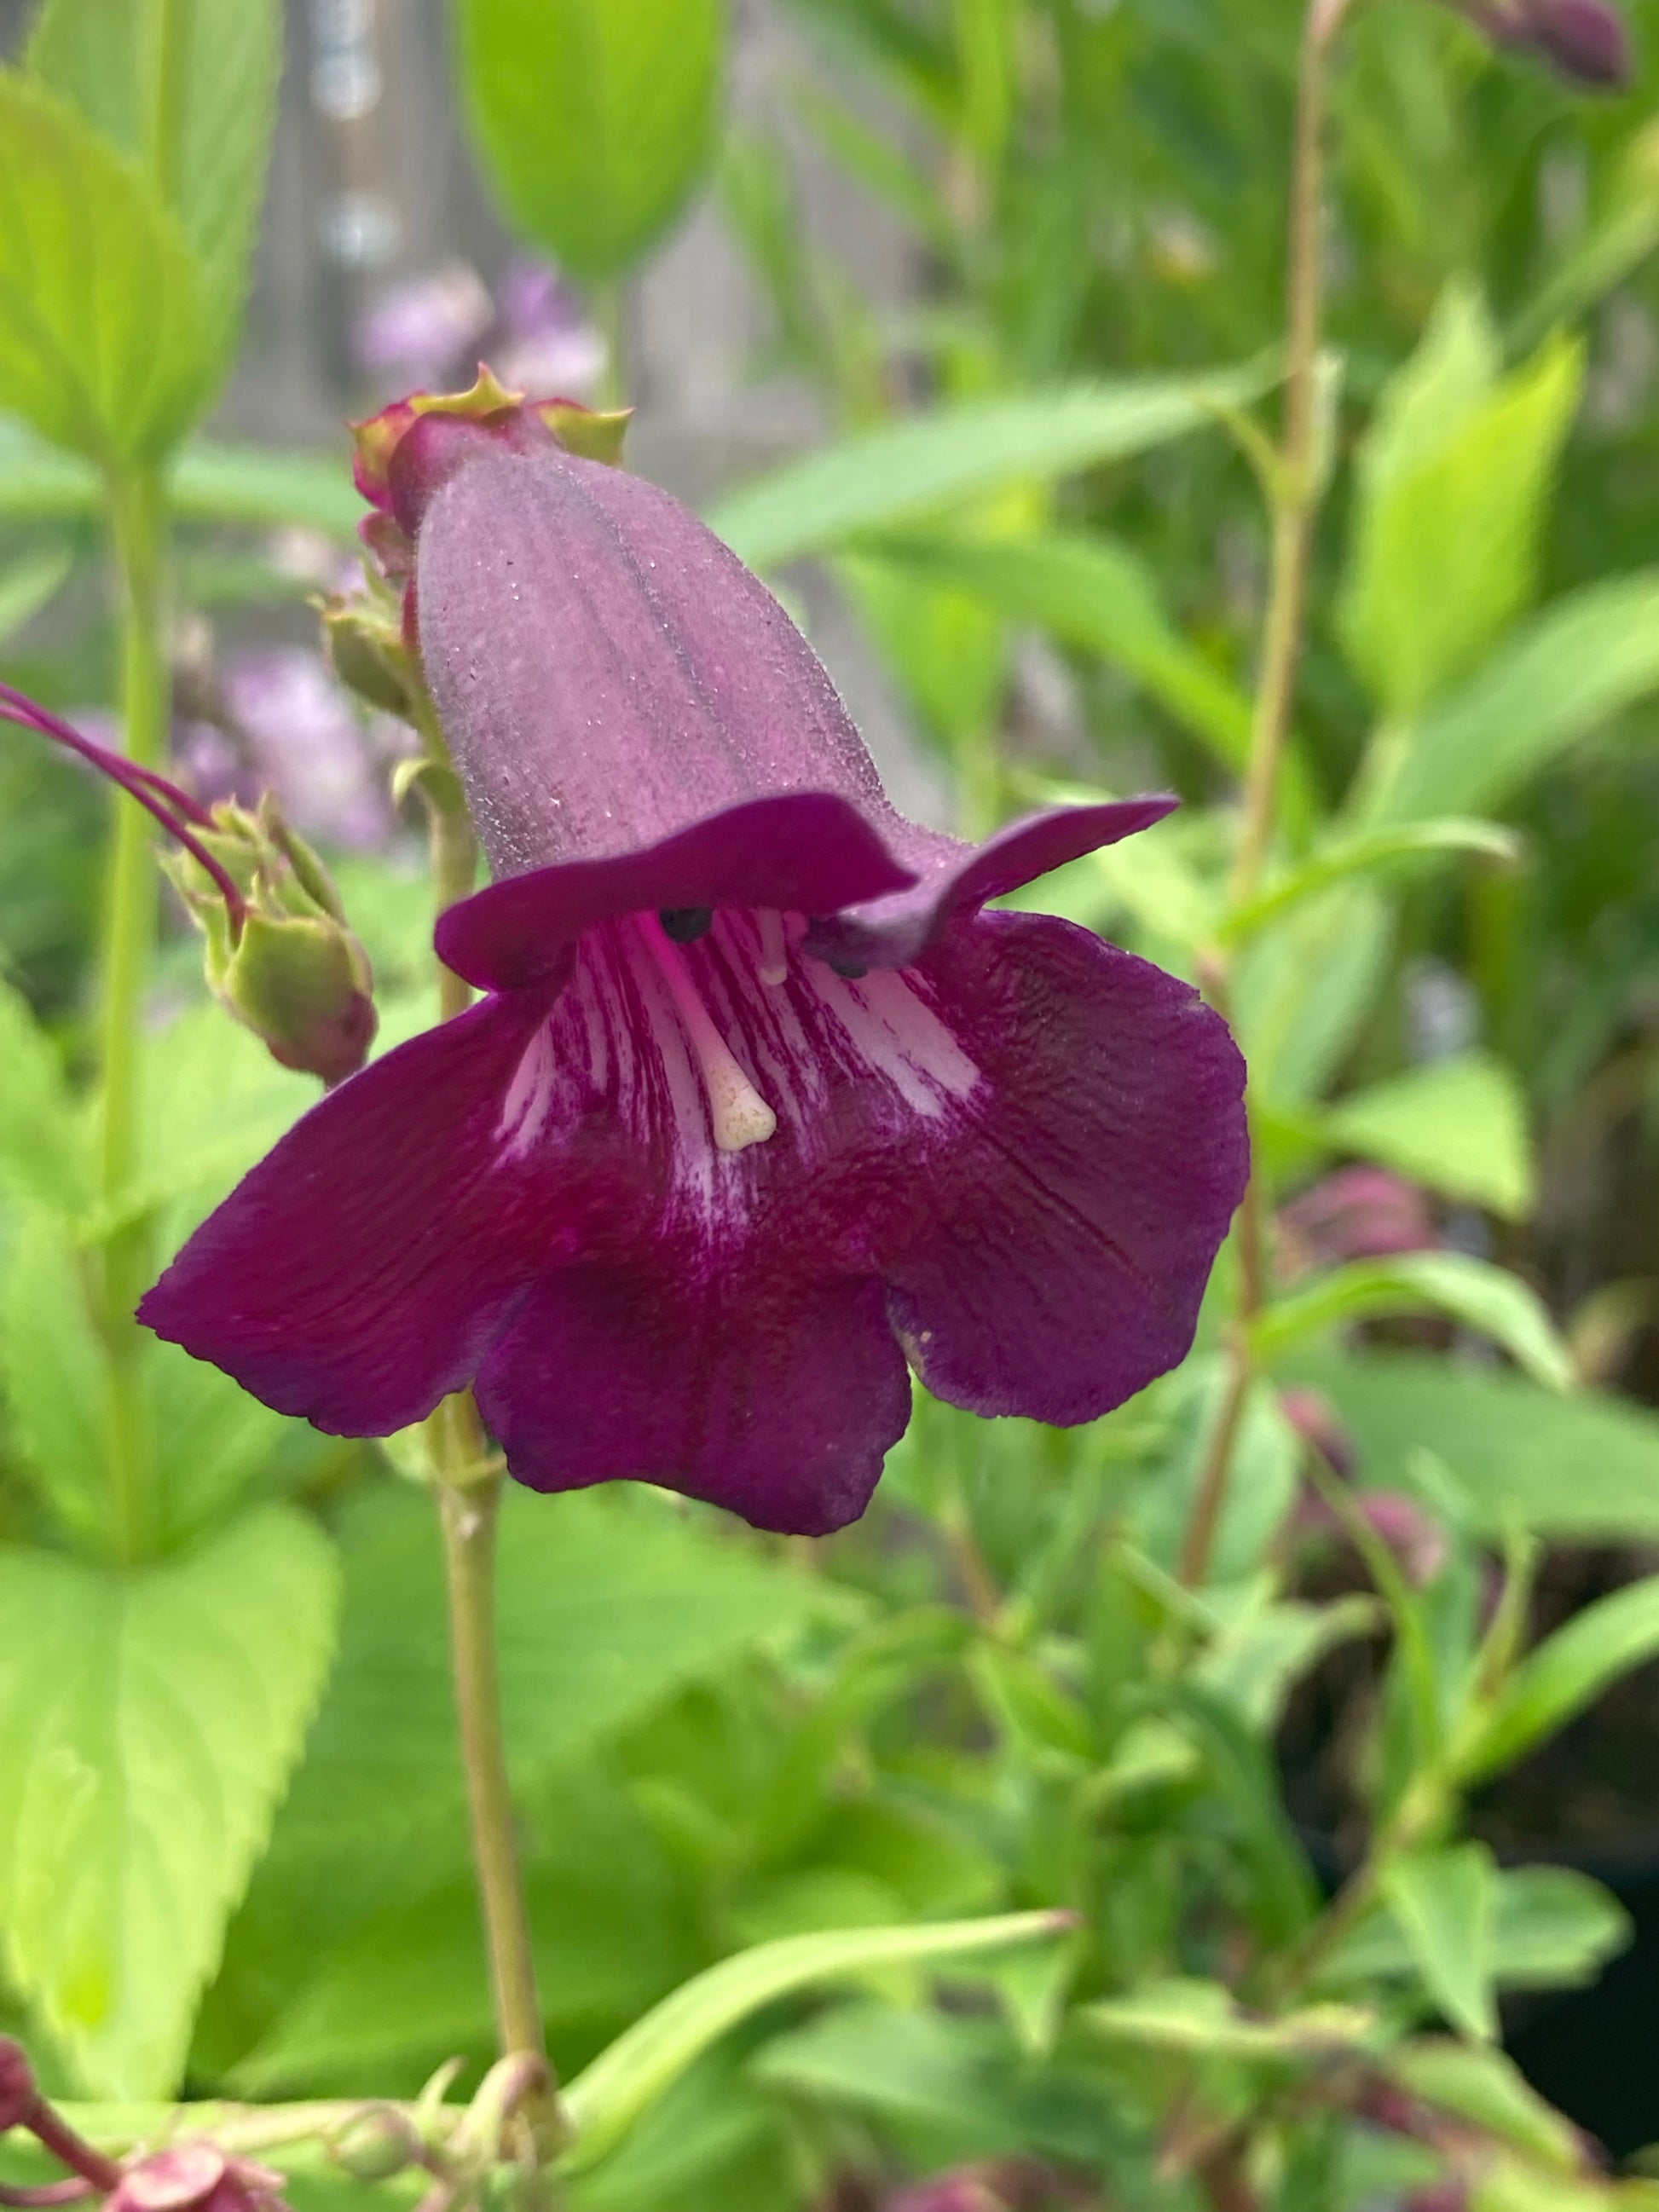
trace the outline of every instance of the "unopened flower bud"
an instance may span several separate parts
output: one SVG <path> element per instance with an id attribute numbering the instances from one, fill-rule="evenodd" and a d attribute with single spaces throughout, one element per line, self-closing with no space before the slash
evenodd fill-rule
<path id="1" fill-rule="evenodd" d="M 1283 1271 L 1289 1275 L 1313 1267 L 1437 1248 L 1441 1241 L 1424 1191 L 1404 1178 L 1382 1168 L 1357 1164 L 1337 1169 L 1297 1194 L 1279 1214 L 1279 1254 Z"/>
<path id="2" fill-rule="evenodd" d="M 1604 0 L 1532 0 L 1526 10 L 1531 46 L 1564 76 L 1582 86 L 1608 89 L 1620 88 L 1628 82 L 1632 70 L 1628 34 L 1622 16 Z"/>
<path id="3" fill-rule="evenodd" d="M 128 2166 L 107 2203 L 105 2212 L 285 2212 L 278 2195 L 283 2177 L 249 2161 L 231 2159 L 207 2140 L 177 2144 L 139 2158 Z"/>
<path id="4" fill-rule="evenodd" d="M 1359 1516 L 1395 1556 L 1410 1584 L 1420 1588 L 1433 1581 L 1445 1563 L 1448 1549 L 1446 1534 L 1417 1500 L 1399 1491 L 1378 1490 L 1355 1493 L 1353 1505 Z M 1335 1534 L 1343 1534 L 1343 1523 L 1327 1500 L 1310 1491 L 1304 1492 L 1296 1510 L 1295 1525 L 1304 1531 Z"/>
<path id="5" fill-rule="evenodd" d="M 1534 54 L 1574 85 L 1593 89 L 1616 90 L 1628 84 L 1632 71 L 1630 42 L 1624 18 L 1609 0 L 1453 0 L 1453 3 L 1496 45 Z"/>
<path id="6" fill-rule="evenodd" d="M 321 608 L 324 637 L 330 664 L 340 682 L 373 706 L 408 720 L 411 718 L 411 698 L 416 678 L 396 606 L 384 606 L 367 596 L 330 599 Z"/>
<path id="7" fill-rule="evenodd" d="M 1470 2193 L 1468 2183 L 1461 2178 L 1454 2176 L 1441 2179 L 1413 2192 L 1404 2200 L 1404 2212 L 1468 2212 Z"/>
<path id="8" fill-rule="evenodd" d="M 331 2140 L 327 2147 L 333 2162 L 357 2180 L 372 2183 L 387 2180 L 422 2159 L 423 2145 L 410 2122 L 392 2105 L 374 2104 L 362 2106 Z"/>
<path id="9" fill-rule="evenodd" d="M 21 2046 L 12 2038 L 0 2036 L 0 2136 L 22 2122 L 36 2105 L 37 2088 L 31 2068 Z"/>
<path id="10" fill-rule="evenodd" d="M 316 1075 L 330 1088 L 362 1067 L 377 1026 L 370 963 L 346 923 L 337 895 L 319 859 L 285 822 L 268 793 L 255 813 L 228 802 L 213 810 L 213 827 L 199 838 L 243 896 L 238 913 L 192 856 L 182 854 L 164 862 L 205 938 L 208 983 L 233 1016 L 259 1036 L 281 1066 Z"/>

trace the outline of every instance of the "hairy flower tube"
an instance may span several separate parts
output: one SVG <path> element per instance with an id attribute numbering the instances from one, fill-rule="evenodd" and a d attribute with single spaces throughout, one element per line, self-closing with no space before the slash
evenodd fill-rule
<path id="1" fill-rule="evenodd" d="M 545 1492 L 640 1477 L 723 1504 L 767 1529 L 823 1533 L 860 1513 L 911 1407 L 907 1361 L 939 1396 L 973 1411 L 1073 1424 L 1103 1413 L 1181 1359 L 1248 1170 L 1241 1060 L 1223 1023 L 1185 984 L 1062 921 L 985 906 L 1054 866 L 1157 822 L 1174 802 L 1158 797 L 1052 811 L 1011 826 L 976 850 L 898 817 L 824 672 L 774 599 L 705 527 L 651 483 L 568 451 L 532 407 L 403 407 L 368 441 L 374 544 L 411 578 L 405 618 L 496 880 L 441 917 L 438 951 L 484 999 L 357 1075 L 307 1115 L 196 1234 L 141 1306 L 142 1318 L 277 1408 L 337 1433 L 386 1434 L 469 1382 L 515 1478 Z"/>

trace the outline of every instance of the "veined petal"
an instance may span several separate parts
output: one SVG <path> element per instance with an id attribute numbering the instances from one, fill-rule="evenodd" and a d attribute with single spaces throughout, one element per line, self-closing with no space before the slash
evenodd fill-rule
<path id="1" fill-rule="evenodd" d="M 708 817 L 657 843 L 609 858 L 573 860 L 505 878 L 447 910 L 438 923 L 435 945 L 445 963 L 479 988 L 506 989 L 536 982 L 568 956 L 568 939 L 599 923 L 627 915 L 666 908 L 712 907 L 789 909 L 816 915 L 895 890 L 915 879 L 858 811 L 841 796 L 821 791 L 751 799 Z"/>
<path id="2" fill-rule="evenodd" d="M 544 996 L 489 1000 L 386 1055 L 315 1105 L 197 1231 L 142 1303 L 138 1317 L 160 1335 L 223 1369 L 266 1404 L 335 1433 L 382 1436 L 424 1417 L 447 1393 L 464 1386 L 529 1281 L 578 1230 L 580 1179 L 555 1177 L 544 1156 L 514 1152 L 501 1134 L 516 1071 L 547 1010 Z"/>
<path id="3" fill-rule="evenodd" d="M 1069 924 L 1045 916 L 994 913 L 948 932 L 920 964 L 964 1050 L 985 1072 L 955 1145 L 935 1151 L 922 1170 L 926 1199 L 884 1256 L 892 1321 L 919 1375 L 937 1395 L 971 1411 L 1071 1424 L 1098 1417 L 1176 1364 L 1189 1349 L 1205 1284 L 1249 1176 L 1242 1060 L 1222 1020 L 1184 983 Z"/>
<path id="4" fill-rule="evenodd" d="M 479 1407 L 517 1479 L 535 1489 L 556 1492 L 617 1479 L 647 1479 L 736 1511 L 757 1528 L 802 1534 L 825 1534 L 861 1514 L 878 1479 L 884 1454 L 902 1433 L 911 1410 L 909 1376 L 886 1319 L 882 1286 L 872 1278 L 781 1282 L 754 1267 L 738 1275 L 669 1280 L 646 1273 L 578 1268 L 550 1277 L 532 1293 L 486 1360 L 478 1379 Z"/>

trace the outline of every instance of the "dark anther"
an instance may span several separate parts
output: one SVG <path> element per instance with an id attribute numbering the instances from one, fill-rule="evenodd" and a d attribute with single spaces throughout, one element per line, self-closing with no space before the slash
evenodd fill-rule
<path id="1" fill-rule="evenodd" d="M 660 926 L 671 940 L 682 945 L 694 942 L 706 933 L 711 927 L 714 911 L 709 906 L 660 908 L 658 917 Z"/>
<path id="2" fill-rule="evenodd" d="M 828 963 L 835 973 L 844 979 L 855 981 L 863 979 L 868 973 L 867 966 L 832 959 Z"/>

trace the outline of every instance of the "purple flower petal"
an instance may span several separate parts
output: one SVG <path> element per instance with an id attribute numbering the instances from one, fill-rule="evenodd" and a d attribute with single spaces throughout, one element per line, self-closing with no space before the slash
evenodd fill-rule
<path id="1" fill-rule="evenodd" d="M 398 1048 L 336 1090 L 304 1116 L 200 1228 L 142 1302 L 138 1317 L 161 1336 L 220 1366 L 270 1406 L 337 1434 L 383 1435 L 423 1418 L 445 1395 L 468 1383 L 516 1297 L 557 1247 L 561 1222 L 575 1195 L 528 1164 L 504 1170 L 496 1133 L 514 1073 L 546 1005 L 529 995 L 491 1000 Z"/>
<path id="2" fill-rule="evenodd" d="M 544 1281 L 484 1363 L 478 1382 L 479 1407 L 518 1480 L 539 1491 L 561 1491 L 617 1479 L 648 1479 L 736 1511 L 758 1528 L 805 1535 L 827 1533 L 859 1516 L 877 1484 L 885 1452 L 902 1434 L 911 1412 L 908 1372 L 886 1321 L 882 1285 L 872 1279 L 776 1283 L 756 1273 L 683 1285 L 635 1273 L 578 1268 Z"/>
<path id="3" fill-rule="evenodd" d="M 1242 1108 L 1243 1064 L 1224 1024 L 1187 985 L 1070 925 L 1045 916 L 995 914 L 945 935 L 921 963 L 967 1054 L 984 1070 L 988 1091 L 979 1115 L 932 1171 L 930 1226 L 887 1262 L 892 1322 L 921 1376 L 939 1396 L 972 1411 L 1073 1424 L 1109 1411 L 1180 1360 L 1189 1348 L 1210 1265 L 1243 1194 L 1249 1164 Z"/>
<path id="4" fill-rule="evenodd" d="M 446 964 L 480 988 L 510 988 L 537 981 L 556 962 L 571 938 L 600 922 L 630 913 L 720 905 L 817 912 L 903 885 L 910 872 L 893 859 L 859 810 L 830 793 L 800 793 L 750 800 L 703 820 L 653 846 L 605 859 L 577 860 L 504 878 L 447 910 L 439 921 L 435 945 Z"/>
<path id="5" fill-rule="evenodd" d="M 910 965 L 949 920 L 1012 892 L 1057 868 L 1151 826 L 1174 811 L 1180 802 L 1171 794 L 1154 794 L 1119 801 L 1047 810 L 1007 825 L 978 847 L 905 823 L 894 845 L 918 878 L 910 887 L 848 905 L 850 909 L 815 921 L 806 939 L 807 951 L 837 963 L 895 968 Z"/>

